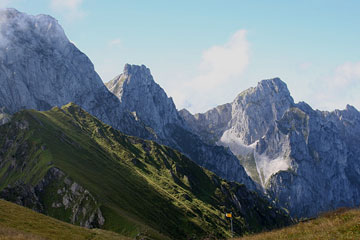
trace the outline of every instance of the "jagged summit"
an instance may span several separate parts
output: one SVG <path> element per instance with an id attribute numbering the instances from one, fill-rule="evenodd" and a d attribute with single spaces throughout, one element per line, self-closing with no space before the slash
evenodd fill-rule
<path id="1" fill-rule="evenodd" d="M 257 88 L 267 88 L 275 92 L 276 93 L 280 93 L 285 94 L 290 96 L 290 92 L 289 91 L 286 83 L 279 78 L 277 77 L 275 78 L 263 80 L 258 83 Z"/>
<path id="2" fill-rule="evenodd" d="M 139 65 L 125 64 L 124 68 L 122 73 L 105 84 L 111 92 L 113 92 L 122 102 L 123 90 L 124 88 L 128 88 L 132 91 L 145 91 L 151 87 L 154 87 L 161 92 L 164 92 L 162 88 L 155 82 L 149 68 L 144 65 Z M 146 89 L 135 90 L 137 87 L 141 87 Z"/>
<path id="3" fill-rule="evenodd" d="M 358 113 L 359 111 L 356 109 L 357 108 L 351 105 L 347 104 L 345 110 L 346 110 L 350 112 Z"/>
<path id="4" fill-rule="evenodd" d="M 172 99 L 168 97 L 164 90 L 155 82 L 149 68 L 144 65 L 137 65 L 125 64 L 123 73 L 122 73 L 106 84 L 109 90 L 119 98 L 122 108 L 127 111 L 136 113 L 136 116 L 148 126 L 154 129 L 160 137 L 164 137 L 163 129 L 166 124 L 181 124 L 181 119 L 178 114 L 174 103 Z"/>
<path id="5" fill-rule="evenodd" d="M 278 78 L 273 78 L 260 81 L 256 87 L 252 87 L 238 94 L 232 103 L 220 105 L 204 113 L 199 113 L 192 115 L 187 111 L 183 110 L 179 111 L 183 118 L 193 129 L 199 135 L 211 142 L 217 142 L 221 145 L 228 146 L 236 155 L 248 151 L 247 148 L 238 147 L 241 145 L 249 145 L 254 143 L 262 137 L 276 120 L 280 119 L 286 110 L 290 107 L 295 105 L 293 98 L 292 98 L 285 82 Z"/>
<path id="6" fill-rule="evenodd" d="M 294 101 L 290 94 L 286 84 L 278 78 L 273 78 L 275 79 L 264 80 L 258 83 L 257 87 L 248 89 L 237 96 L 232 104 L 232 118 L 230 132 L 235 134 L 236 138 L 240 138 L 241 142 L 247 145 L 253 143 L 262 137 L 266 132 L 271 124 L 276 120 L 281 118 L 284 113 L 289 107 L 294 105 Z M 224 141 L 228 141 L 225 138 Z"/>
<path id="7" fill-rule="evenodd" d="M 143 65 L 125 64 L 123 72 L 126 75 L 132 75 L 139 74 L 148 76 L 152 78 L 152 76 L 149 68 L 148 68 L 144 65 Z"/>
<path id="8" fill-rule="evenodd" d="M 281 95 L 286 97 L 291 101 L 293 102 L 290 92 L 287 87 L 286 83 L 279 78 L 273 78 L 271 79 L 266 79 L 259 82 L 258 83 L 256 87 L 252 87 L 242 92 L 236 97 L 234 101 L 236 101 L 236 99 L 242 99 L 248 97 L 259 97 L 259 95 L 262 95 L 262 97 L 265 97 L 265 95 L 271 93 L 271 95 Z"/>
<path id="9" fill-rule="evenodd" d="M 144 65 L 139 65 L 125 64 L 124 68 L 122 73 L 106 83 L 107 87 L 116 95 L 118 95 L 122 93 L 120 90 L 123 85 L 141 85 L 145 84 L 148 85 L 152 84 L 156 84 L 152 76 L 149 68 L 148 68 Z"/>

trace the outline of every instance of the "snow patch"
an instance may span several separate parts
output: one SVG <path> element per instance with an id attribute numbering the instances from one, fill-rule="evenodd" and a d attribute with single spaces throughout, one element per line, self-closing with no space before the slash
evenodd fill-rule
<path id="1" fill-rule="evenodd" d="M 229 147 L 232 152 L 236 155 L 240 155 L 244 156 L 254 151 L 256 144 L 256 143 L 249 145 L 244 144 L 235 134 L 233 129 L 229 129 L 225 131 L 220 139 L 216 144 L 222 146 Z"/>
<path id="2" fill-rule="evenodd" d="M 278 172 L 283 170 L 284 171 L 289 169 L 290 167 L 290 160 L 285 158 L 279 157 L 275 159 L 272 159 L 268 158 L 265 154 L 261 155 L 254 153 L 255 157 L 255 160 L 257 168 L 258 173 L 260 177 L 263 188 L 267 182 L 272 175 Z"/>

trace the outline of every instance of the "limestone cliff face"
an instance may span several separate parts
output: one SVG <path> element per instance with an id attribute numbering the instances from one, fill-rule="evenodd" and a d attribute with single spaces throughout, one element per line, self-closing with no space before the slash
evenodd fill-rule
<path id="1" fill-rule="evenodd" d="M 182 118 L 178 112 L 172 99 L 168 97 L 164 90 L 154 81 L 149 69 L 143 66 L 130 65 L 126 64 L 123 73 L 116 77 L 105 85 L 114 93 L 119 99 L 124 110 L 132 113 L 138 120 L 146 125 L 146 127 L 151 129 L 156 137 L 156 141 L 174 148 L 185 154 L 200 165 L 212 171 L 225 179 L 246 184 L 250 189 L 257 189 L 254 183 L 248 176 L 236 157 L 231 152 L 222 147 L 204 141 L 195 133 L 191 131 L 189 126 Z"/>
<path id="2" fill-rule="evenodd" d="M 265 134 L 274 121 L 280 118 L 287 109 L 294 104 L 293 100 L 289 92 L 285 83 L 278 78 L 262 81 L 261 81 L 256 88 L 249 89 L 238 95 L 232 104 L 232 110 L 231 127 L 230 132 L 233 132 L 237 138 L 247 145 L 249 145 L 253 143 Z"/>
<path id="3" fill-rule="evenodd" d="M 150 133 L 130 114 L 122 109 L 118 99 L 109 92 L 96 72 L 93 65 L 87 56 L 80 51 L 75 45 L 68 40 L 62 28 L 55 19 L 47 15 L 40 15 L 34 16 L 25 14 L 13 9 L 0 10 L 0 108 L 5 107 L 12 114 L 22 109 L 48 110 L 54 106 L 61 106 L 70 102 L 74 102 L 104 122 L 124 131 L 129 134 L 150 137 Z"/>
<path id="4" fill-rule="evenodd" d="M 279 79 L 262 80 L 256 88 L 251 88 L 239 94 L 231 104 L 232 109 L 231 116 L 224 114 L 226 121 L 222 122 L 221 127 L 210 128 L 214 126 L 219 126 L 218 122 L 219 117 L 212 114 L 216 109 L 211 110 L 204 114 L 199 114 L 191 116 L 181 113 L 194 132 L 201 133 L 203 137 L 210 136 L 212 131 L 217 133 L 209 141 L 216 141 L 218 145 L 228 146 L 235 155 L 237 155 L 249 175 L 262 186 L 266 192 L 282 206 L 288 208 L 293 216 L 300 217 L 314 216 L 320 212 L 343 206 L 355 206 L 360 204 L 360 177 L 360 170 L 359 166 L 360 158 L 360 114 L 353 106 L 347 106 L 345 110 L 336 110 L 332 112 L 325 112 L 314 110 L 308 105 L 302 102 L 295 105 L 284 82 Z"/>
<path id="5" fill-rule="evenodd" d="M 191 127 L 203 140 L 213 144 L 220 138 L 223 133 L 227 128 L 228 124 L 231 119 L 232 115 L 232 105 L 228 103 L 227 104 L 221 105 L 206 112 L 206 113 L 202 114 L 196 113 L 198 114 L 193 115 L 185 109 L 180 110 L 179 113 L 183 118 Z"/>
<path id="6" fill-rule="evenodd" d="M 142 65 L 141 66 L 126 64 L 123 73 L 116 77 L 105 85 L 113 94 L 119 98 L 122 108 L 132 113 L 136 118 L 140 119 L 147 126 L 151 127 L 159 138 L 165 138 L 166 134 L 163 129 L 169 124 L 183 125 L 183 120 L 178 114 L 173 100 L 167 96 L 164 90 L 154 81 L 149 69 Z"/>

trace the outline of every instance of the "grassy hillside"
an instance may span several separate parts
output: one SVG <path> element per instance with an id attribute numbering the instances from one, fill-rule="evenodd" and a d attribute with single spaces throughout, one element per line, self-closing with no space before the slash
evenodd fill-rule
<path id="1" fill-rule="evenodd" d="M 15 204 L 0 199 L 0 239 L 19 239 L 17 240 L 26 239 L 32 240 L 49 239 L 62 239 L 66 240 L 71 239 L 75 239 L 82 240 L 80 239 L 106 240 L 117 239 L 122 240 L 130 239 L 115 233 L 98 229 L 89 229 L 66 223 L 33 211 Z"/>
<path id="2" fill-rule="evenodd" d="M 227 182 L 200 167 L 178 152 L 153 142 L 127 136 L 102 123 L 74 104 L 69 104 L 61 108 L 56 108 L 43 112 L 28 110 L 15 114 L 10 123 L 0 126 L 0 190 L 20 183 L 35 186 L 46 174 L 50 169 L 56 167 L 87 190 L 95 197 L 105 219 L 105 224 L 101 227 L 132 237 L 139 235 L 148 236 L 154 239 L 181 239 L 213 237 L 218 239 L 230 236 L 227 218 L 223 217 L 225 212 L 231 211 L 235 214 L 234 223 L 235 231 L 239 234 L 270 229 L 288 224 L 290 219 L 255 193 L 247 190 L 245 186 Z M 60 184 L 56 184 L 40 196 L 45 207 L 44 213 L 65 221 L 70 221 L 68 209 L 61 211 L 53 206 L 58 192 L 66 187 Z"/>
<path id="3" fill-rule="evenodd" d="M 339 210 L 332 212 L 324 214 L 317 219 L 311 220 L 297 224 L 293 226 L 260 234 L 240 238 L 237 240 L 280 240 L 284 239 L 288 240 L 305 240 L 309 239 L 326 240 L 351 240 L 360 239 L 360 209 L 355 209 L 351 210 L 347 209 L 339 209 Z"/>

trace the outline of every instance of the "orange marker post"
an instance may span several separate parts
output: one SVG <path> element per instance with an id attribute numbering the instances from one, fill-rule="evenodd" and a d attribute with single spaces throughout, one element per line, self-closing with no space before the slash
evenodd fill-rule
<path id="1" fill-rule="evenodd" d="M 228 213 L 226 213 L 226 218 L 230 218 L 231 222 L 231 238 L 233 238 L 233 225 L 232 216 L 232 212 Z"/>

